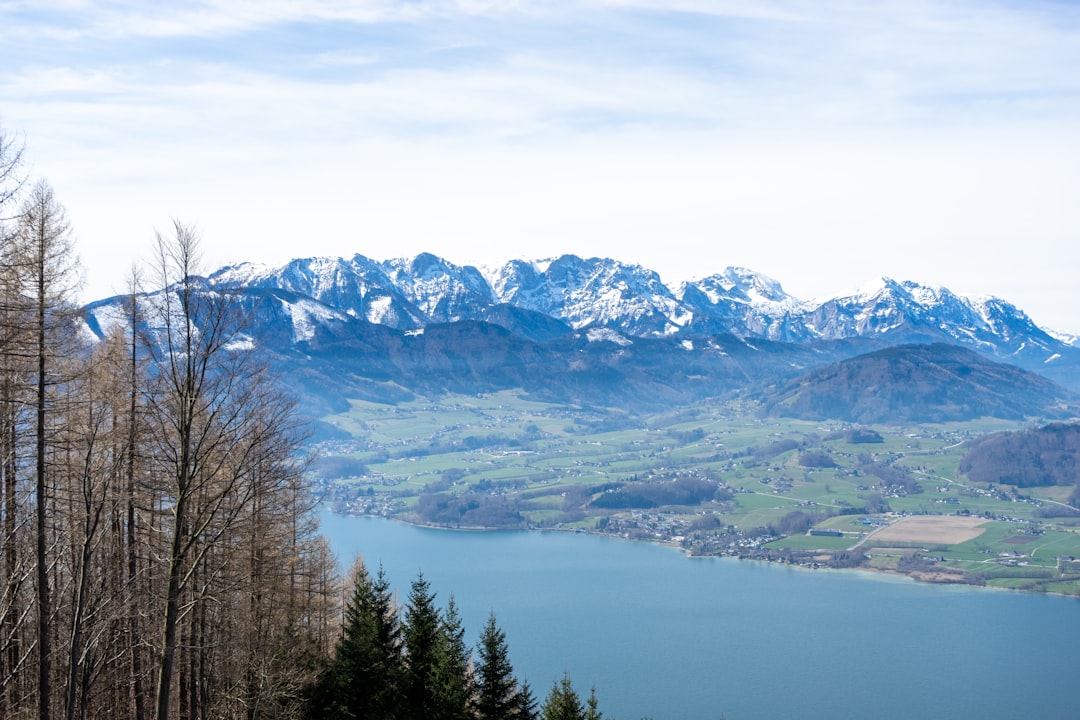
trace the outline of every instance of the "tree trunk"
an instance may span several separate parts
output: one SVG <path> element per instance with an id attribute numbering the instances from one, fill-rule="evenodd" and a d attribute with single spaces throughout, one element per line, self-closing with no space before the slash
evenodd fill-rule
<path id="1" fill-rule="evenodd" d="M 134 720 L 145 720 L 145 691 L 143 685 L 142 653 L 138 606 L 138 582 L 139 572 L 137 546 L 136 507 L 136 469 L 138 434 L 139 355 L 138 351 L 137 332 L 139 320 L 136 287 L 137 282 L 132 281 L 130 314 L 131 330 L 128 408 L 128 434 L 126 448 L 126 531 L 127 581 L 129 588 L 128 626 L 131 682 L 135 714 Z"/>
<path id="2" fill-rule="evenodd" d="M 46 418 L 46 351 L 46 274 L 44 266 L 45 252 L 43 237 L 39 245 L 37 287 L 37 373 L 36 406 L 36 554 L 38 617 L 38 646 L 39 720 L 50 720 L 50 686 L 51 664 L 50 602 L 48 580 L 48 566 L 46 534 L 47 504 L 45 456 L 46 450 L 45 422 Z"/>
<path id="3" fill-rule="evenodd" d="M 182 556 L 183 542 L 182 529 L 185 522 L 186 497 L 182 494 L 177 500 L 173 516 L 174 521 L 169 558 L 169 572 L 162 635 L 162 654 L 158 675 L 156 710 L 155 719 L 160 720 L 168 720 L 171 695 L 171 686 L 177 641 L 177 634 L 183 555 Z"/>

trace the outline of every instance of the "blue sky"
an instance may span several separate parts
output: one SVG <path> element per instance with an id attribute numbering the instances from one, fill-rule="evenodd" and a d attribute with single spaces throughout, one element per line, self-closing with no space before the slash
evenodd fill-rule
<path id="1" fill-rule="evenodd" d="M 86 299 L 122 291 L 131 263 L 149 255 L 154 233 L 178 218 L 199 227 L 209 267 L 244 260 L 279 263 L 297 256 L 362 254 L 379 259 L 431 251 L 459 264 L 494 264 L 514 257 L 541 258 L 567 253 L 608 256 L 652 267 L 670 284 L 738 265 L 764 272 L 804 299 L 841 292 L 883 275 L 1005 297 L 1051 328 L 1080 332 L 1080 200 L 1080 2 L 962 0 L 923 2 L 676 0 L 309 2 L 298 0 L 173 2 L 46 0 L 0 2 L 0 124 L 24 135 L 31 172 L 48 180 L 68 209 L 86 271 Z"/>

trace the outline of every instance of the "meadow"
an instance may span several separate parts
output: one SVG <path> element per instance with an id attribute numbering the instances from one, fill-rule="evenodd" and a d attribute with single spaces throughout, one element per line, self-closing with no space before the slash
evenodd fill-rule
<path id="1" fill-rule="evenodd" d="M 1022 429 L 1026 424 L 987 420 L 939 425 L 852 427 L 841 424 L 761 417 L 753 402 L 705 403 L 650 416 L 635 416 L 611 410 L 537 402 L 508 391 L 476 396 L 445 396 L 392 405 L 353 401 L 349 412 L 324 417 L 335 439 L 321 441 L 311 474 L 323 495 L 340 513 L 384 515 L 415 523 L 452 527 L 515 527 L 595 532 L 675 544 L 697 555 L 723 554 L 818 566 L 857 567 L 908 574 L 919 579 L 1076 594 L 1080 588 L 1080 519 L 1064 505 L 1068 488 L 1024 488 L 970 482 L 957 471 L 968 442 L 990 432 Z M 901 534 L 904 519 L 913 516 L 927 517 Z M 971 537 L 953 532 L 961 517 L 963 527 L 977 528 Z"/>

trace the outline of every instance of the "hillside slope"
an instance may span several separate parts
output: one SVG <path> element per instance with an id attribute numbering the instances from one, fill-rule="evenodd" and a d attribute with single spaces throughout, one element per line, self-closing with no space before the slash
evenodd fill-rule
<path id="1" fill-rule="evenodd" d="M 1068 417 L 1075 410 L 1073 394 L 1047 379 L 1013 366 L 992 361 L 967 349 L 941 343 L 895 346 L 847 359 L 813 370 L 793 381 L 766 399 L 766 411 L 769 415 L 810 419 L 831 419 L 868 424 L 895 424 L 956 421 L 987 417 L 1015 420 L 1031 417 L 1052 418 Z"/>

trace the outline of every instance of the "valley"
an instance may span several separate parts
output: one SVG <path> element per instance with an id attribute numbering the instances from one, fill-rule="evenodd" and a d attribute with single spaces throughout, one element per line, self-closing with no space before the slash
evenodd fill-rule
<path id="1" fill-rule="evenodd" d="M 837 422 L 764 417 L 753 400 L 692 404 L 664 413 L 637 415 L 596 407 L 547 403 L 505 391 L 472 395 L 446 395 L 390 405 L 353 400 L 348 411 L 324 416 L 314 442 L 319 452 L 310 474 L 323 497 L 338 513 L 391 517 L 410 523 L 455 528 L 547 529 L 594 533 L 676 545 L 692 555 L 723 555 L 820 567 L 858 568 L 905 574 L 917 579 L 1069 594 L 1080 593 L 1080 514 L 1068 506 L 1069 487 L 1024 488 L 968 481 L 958 470 L 970 441 L 992 432 L 1023 429 L 1027 423 L 994 419 L 902 426 L 856 426 Z"/>
<path id="2" fill-rule="evenodd" d="M 999 442 L 966 472 L 972 442 L 992 433 L 1074 422 L 1080 415 L 1080 349 L 1036 325 L 1022 310 L 1002 299 L 884 278 L 851 293 L 805 303 L 787 294 L 775 280 L 737 267 L 672 289 L 646 268 L 612 259 L 566 255 L 546 261 L 512 261 L 497 269 L 459 266 L 426 252 L 411 259 L 305 258 L 275 268 L 242 262 L 191 281 L 210 294 L 220 294 L 245 327 L 235 346 L 257 352 L 313 425 L 311 483 L 337 511 L 439 527 L 562 530 L 668 543 L 696 556 L 730 556 L 818 567 L 871 569 L 925 580 L 1068 594 L 1080 594 L 1080 489 L 1080 428 L 1021 441 L 1021 451 Z M 128 302 L 116 296 L 83 307 L 85 331 L 102 340 L 129 325 Z M 136 316 L 146 316 L 167 297 L 155 292 L 135 297 Z M 149 325 L 138 330 L 159 342 L 168 328 Z"/>

